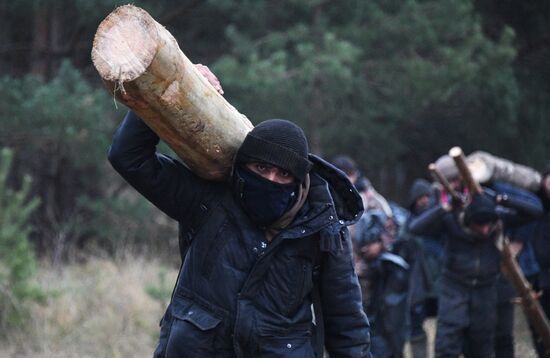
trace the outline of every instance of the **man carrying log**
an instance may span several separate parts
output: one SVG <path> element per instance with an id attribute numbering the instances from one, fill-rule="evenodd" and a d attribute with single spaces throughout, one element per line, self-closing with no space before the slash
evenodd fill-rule
<path id="1" fill-rule="evenodd" d="M 361 198 L 344 174 L 320 158 L 309 153 L 307 140 L 301 128 L 287 120 L 267 120 L 256 126 L 246 137 L 236 154 L 231 176 L 227 182 L 216 182 L 203 179 L 176 160 L 155 151 L 160 138 L 133 112 L 129 112 L 114 137 L 109 153 L 110 163 L 133 187 L 161 210 L 179 223 L 182 264 L 171 302 L 161 322 L 160 340 L 154 357 L 322 357 L 323 344 L 329 355 L 340 357 L 369 357 L 369 324 L 361 306 L 360 286 L 353 269 L 350 238 L 346 226 L 355 222 L 361 216 L 363 209 Z"/>
<path id="2" fill-rule="evenodd" d="M 466 202 L 466 207 L 460 200 L 454 200 L 453 205 L 441 204 L 427 211 L 410 222 L 409 229 L 412 233 L 421 234 L 436 223 L 441 222 L 447 237 L 444 253 L 443 273 L 441 277 L 435 353 L 435 357 L 458 357 L 462 353 L 467 357 L 492 357 L 494 350 L 494 341 L 497 318 L 497 293 L 496 286 L 500 273 L 501 254 L 496 245 L 496 241 L 506 224 L 520 218 L 533 218 L 540 214 L 541 207 L 521 198 L 508 195 L 482 193 L 480 187 L 476 191 L 472 185 L 468 185 L 470 196 Z M 462 174 L 462 179 L 468 184 L 472 181 Z M 499 210 L 500 206 L 510 210 Z"/>

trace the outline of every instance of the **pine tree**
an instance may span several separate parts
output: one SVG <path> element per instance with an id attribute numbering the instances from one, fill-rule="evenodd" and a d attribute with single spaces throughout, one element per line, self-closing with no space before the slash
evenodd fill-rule
<path id="1" fill-rule="evenodd" d="M 41 291 L 31 280 L 36 271 L 37 263 L 33 249 L 29 241 L 29 235 L 32 229 L 29 223 L 29 217 L 39 204 L 38 198 L 28 199 L 31 182 L 30 176 L 24 176 L 21 188 L 17 190 L 10 189 L 7 184 L 13 158 L 13 150 L 5 148 L 0 151 L 0 330 L 7 332 L 7 327 L 16 327 L 22 325 L 28 314 L 27 302 L 44 297 Z"/>

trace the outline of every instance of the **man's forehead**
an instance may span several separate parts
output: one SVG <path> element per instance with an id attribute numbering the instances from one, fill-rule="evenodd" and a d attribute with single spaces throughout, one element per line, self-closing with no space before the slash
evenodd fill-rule
<path id="1" fill-rule="evenodd" d="M 285 170 L 284 169 L 278 166 L 268 162 L 258 161 L 251 161 L 246 163 L 246 164 L 253 165 L 260 165 L 265 166 L 271 168 L 277 168 L 283 170 Z"/>

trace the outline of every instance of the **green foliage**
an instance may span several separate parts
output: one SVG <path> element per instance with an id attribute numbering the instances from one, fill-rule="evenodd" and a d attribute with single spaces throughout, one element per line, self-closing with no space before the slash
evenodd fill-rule
<path id="1" fill-rule="evenodd" d="M 217 0 L 181 2 L 141 0 L 136 2 L 171 32 L 192 62 L 208 64 L 220 78 L 228 100 L 255 123 L 270 117 L 288 118 L 297 122 L 307 131 L 312 151 L 329 158 L 342 152 L 353 156 L 380 191 L 397 200 L 405 196 L 406 185 L 416 176 L 426 176 L 426 165 L 455 145 L 460 145 L 468 152 L 479 149 L 539 168 L 548 160 L 550 101 L 547 39 L 550 34 L 548 1 L 448 0 L 342 0 L 334 3 L 326 0 Z M 148 203 L 132 194 L 107 165 L 105 157 L 111 134 L 123 111 L 115 111 L 112 97 L 100 87 L 99 79 L 90 62 L 90 48 L 99 22 L 114 8 L 125 3 L 117 0 L 83 0 L 69 1 L 17 0 L 5 3 L 0 12 L 0 37 L 4 49 L 0 54 L 0 69 L 17 77 L 0 77 L 1 145 L 16 148 L 19 157 L 13 168 L 16 178 L 27 172 L 35 179 L 31 192 L 42 199 L 42 208 L 33 215 L 32 222 L 42 227 L 34 236 L 40 252 L 52 252 L 52 256 L 93 242 L 113 253 L 136 243 L 165 245 L 165 237 L 175 238 L 175 233 Z M 42 78 L 24 74 L 34 72 Z"/>
<path id="2" fill-rule="evenodd" d="M 467 1 L 447 0 L 443 1 L 408 1 L 388 12 L 381 2 L 372 2 L 367 26 L 378 31 L 367 31 L 367 36 L 363 39 L 369 58 L 367 73 L 367 97 L 375 117 L 381 117 L 394 130 L 388 133 L 386 145 L 396 151 L 386 153 L 379 160 L 394 162 L 405 156 L 418 155 L 414 151 L 431 149 L 432 160 L 456 144 L 462 145 L 467 151 L 481 148 L 499 153 L 499 149 L 492 138 L 501 138 L 514 125 L 518 100 L 518 93 L 512 67 L 515 51 L 512 44 L 513 32 L 507 28 L 503 31 L 500 41 L 495 42 L 484 35 L 479 17 L 475 14 L 472 3 Z M 433 130 L 435 125 L 448 129 L 444 134 Z M 503 123 L 503 127 L 494 127 L 495 122 Z M 465 138 L 464 133 L 468 133 L 469 138 Z M 462 21 L 454 21 L 458 17 Z"/>
<path id="3" fill-rule="evenodd" d="M 36 238 L 40 249 L 52 249 L 57 257 L 71 244 L 71 240 L 74 236 L 78 237 L 79 225 L 84 219 L 83 214 L 76 205 L 78 197 L 82 195 L 97 196 L 101 191 L 101 174 L 104 170 L 105 157 L 113 124 L 109 119 L 113 117 L 112 102 L 103 89 L 93 89 L 69 63 L 65 62 L 53 79 L 47 82 L 30 75 L 21 78 L 5 77 L 0 79 L 0 105 L 3 109 L 3 115 L 0 119 L 3 130 L 0 136 L 0 145 L 15 147 L 19 159 L 15 167 L 17 173 L 20 168 L 29 173 L 37 180 L 32 190 L 42 198 L 42 207 L 33 218 L 34 222 L 42 228 Z"/>
<path id="4" fill-rule="evenodd" d="M 270 2 L 255 2 L 253 14 L 269 13 L 269 21 L 255 22 L 251 25 L 239 17 L 245 9 L 237 10 L 237 1 L 211 1 L 224 9 L 238 12 L 235 23 L 228 27 L 226 34 L 232 45 L 231 51 L 219 59 L 214 66 L 231 101 L 256 122 L 271 117 L 284 117 L 297 121 L 307 129 L 313 151 L 329 156 L 342 152 L 352 154 L 370 174 L 388 167 L 388 163 L 407 163 L 420 157 L 426 164 L 455 145 L 462 145 L 466 150 L 483 149 L 505 156 L 511 151 L 503 145 L 503 138 L 509 139 L 518 129 L 517 116 L 519 92 L 513 69 L 515 55 L 513 30 L 504 26 L 497 41 L 484 35 L 480 18 L 476 13 L 471 1 L 455 0 L 363 1 L 346 0 L 334 8 L 323 1 L 285 1 L 285 6 L 274 8 Z M 296 11 L 301 15 L 284 18 L 283 9 Z M 424 167 L 412 171 L 421 175 L 426 171 Z M 434 128 L 446 128 L 443 133 Z"/>
<path id="5" fill-rule="evenodd" d="M 166 277 L 167 273 L 166 269 L 162 268 L 159 272 L 158 277 L 158 285 L 153 286 L 153 285 L 146 287 L 145 292 L 152 298 L 160 302 L 161 307 L 166 307 L 170 299 L 172 291 L 172 286 L 167 281 Z"/>
<path id="6" fill-rule="evenodd" d="M 4 77 L 0 79 L 0 106 L 2 113 L 0 120 L 3 130 L 0 140 L 1 145 L 15 147 L 18 153 L 18 160 L 15 167 L 16 171 L 23 169 L 37 179 L 32 190 L 42 198 L 42 207 L 33 217 L 33 221 L 42 228 L 34 235 L 42 252 L 51 253 L 53 259 L 56 263 L 69 249 L 83 239 L 90 210 L 78 204 L 78 197 L 85 196 L 95 198 L 103 193 L 103 173 L 107 170 L 105 157 L 114 125 L 114 104 L 103 89 L 94 89 L 84 80 L 79 72 L 66 61 L 53 79 L 47 82 L 39 78 L 29 75 L 22 78 Z"/>
<path id="7" fill-rule="evenodd" d="M 285 117 L 300 123 L 311 135 L 311 144 L 314 151 L 319 152 L 328 144 L 320 141 L 321 128 L 334 118 L 338 117 L 349 103 L 348 98 L 353 96 L 358 61 L 362 52 L 359 47 L 338 34 L 337 29 L 326 26 L 327 19 L 323 15 L 322 2 L 298 2 L 288 1 L 288 7 L 297 9 L 304 17 L 291 16 L 282 20 L 284 6 L 273 8 L 270 2 L 259 2 L 265 7 L 263 11 L 276 18 L 265 24 L 274 24 L 255 38 L 250 36 L 257 33 L 257 29 L 246 27 L 229 26 L 226 33 L 232 45 L 232 51 L 219 59 L 213 67 L 223 80 L 223 85 L 227 87 L 230 99 L 255 122 L 274 117 Z M 312 18 L 306 15 L 307 11 L 317 11 L 320 15 Z M 285 20 L 285 29 L 277 29 L 279 22 Z"/>
<path id="8" fill-rule="evenodd" d="M 32 229 L 29 220 L 31 214 L 39 206 L 39 198 L 28 199 L 31 186 L 31 180 L 29 176 L 24 176 L 22 185 L 19 190 L 10 189 L 7 184 L 13 158 L 13 151 L 5 148 L 0 151 L 0 329 L 6 333 L 8 327 L 17 328 L 24 324 L 28 318 L 27 304 L 29 300 L 41 300 L 44 296 L 44 292 L 31 281 L 36 269 L 37 264 L 33 249 L 29 241 L 29 235 Z"/>
<path id="9" fill-rule="evenodd" d="M 26 159 L 46 159 L 36 157 L 42 153 L 48 153 L 54 161 L 62 160 L 73 162 L 80 170 L 96 162 L 99 156 L 104 156 L 105 150 L 109 142 L 107 135 L 112 129 L 113 125 L 108 119 L 112 116 L 112 104 L 104 90 L 92 88 L 69 62 L 64 62 L 60 68 L 56 77 L 47 82 L 31 75 L 22 78 L 4 77 L 0 79 L 0 105 L 3 109 L 2 123 L 3 133 L 0 139 L 4 143 L 25 147 L 21 154 Z"/>
<path id="10" fill-rule="evenodd" d="M 98 250 L 114 255 L 125 255 L 129 253 L 155 257 L 163 256 L 170 252 L 178 247 L 177 228 L 175 224 L 161 213 L 155 207 L 140 196 L 131 189 L 126 187 L 122 181 L 118 180 L 121 190 L 112 192 L 107 191 L 103 197 L 94 198 L 83 196 L 79 197 L 78 206 L 86 215 L 86 219 L 80 229 L 81 235 L 88 238 L 86 246 L 91 249 Z"/>
<path id="11" fill-rule="evenodd" d="M 33 214 L 33 222 L 42 229 L 33 235 L 40 252 L 51 256 L 53 262 L 57 263 L 70 251 L 88 246 L 101 247 L 111 253 L 127 248 L 131 244 L 155 238 L 166 231 L 153 224 L 156 211 L 143 198 L 127 199 L 126 187 L 107 164 L 106 156 L 114 126 L 123 116 L 123 110 L 116 112 L 113 100 L 104 89 L 92 87 L 72 65 L 65 61 L 54 78 L 48 81 L 29 75 L 22 78 L 6 77 L 0 79 L 0 106 L 5 111 L 0 120 L 3 130 L 0 136 L 0 145 L 15 147 L 19 156 L 15 165 L 16 173 L 23 171 L 31 173 L 36 180 L 32 191 L 42 199 L 41 209 Z M 170 234 L 175 237 L 171 229 Z"/>

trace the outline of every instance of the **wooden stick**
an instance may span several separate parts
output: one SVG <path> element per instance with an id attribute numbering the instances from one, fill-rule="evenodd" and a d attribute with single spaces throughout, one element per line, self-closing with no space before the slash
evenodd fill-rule
<path id="1" fill-rule="evenodd" d="M 460 147 L 454 147 L 450 149 L 449 154 L 454 161 L 462 177 L 462 179 L 473 194 L 475 193 L 479 194 L 482 193 L 482 189 L 478 182 L 474 180 L 474 179 L 466 163 L 466 160 L 463 152 Z"/>
<path id="2" fill-rule="evenodd" d="M 510 280 L 521 300 L 522 306 L 526 315 L 541 339 L 548 355 L 550 352 L 550 324 L 531 286 L 524 276 L 521 269 L 512 254 L 509 245 L 509 240 L 501 236 L 502 244 L 502 265 L 507 276 Z"/>
<path id="3" fill-rule="evenodd" d="M 443 176 L 434 163 L 430 163 L 428 167 L 430 173 L 434 181 L 439 182 L 443 187 L 455 200 L 460 200 L 458 201 L 463 202 L 464 200 L 463 198 L 459 196 L 457 192 L 452 187 L 446 178 Z"/>

